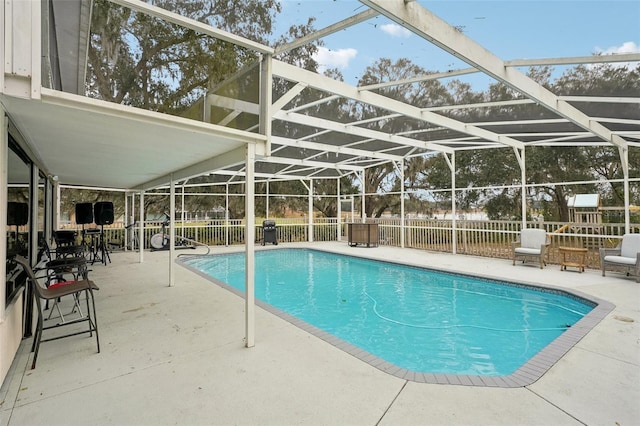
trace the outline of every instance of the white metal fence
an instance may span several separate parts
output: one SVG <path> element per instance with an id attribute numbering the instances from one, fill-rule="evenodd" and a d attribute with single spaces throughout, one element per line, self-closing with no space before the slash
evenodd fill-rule
<path id="1" fill-rule="evenodd" d="M 527 227 L 543 228 L 550 234 L 552 243 L 549 252 L 549 263 L 559 263 L 559 247 L 563 246 L 588 248 L 587 265 L 592 268 L 599 267 L 598 248 L 603 247 L 615 247 L 624 232 L 624 224 L 618 223 L 596 224 L 571 224 L 555 222 L 528 222 Z M 522 225 L 520 221 L 484 221 L 456 220 L 455 243 L 456 253 L 501 258 L 511 258 L 511 244 L 517 237 Z M 184 237 L 210 246 L 244 244 L 245 228 L 245 220 L 176 221 L 176 235 Z M 453 224 L 451 220 L 419 219 L 406 219 L 404 229 L 404 247 L 452 253 L 454 246 Z M 276 218 L 276 235 L 279 243 L 310 241 L 336 241 L 338 237 L 338 218 L 314 218 L 312 224 L 305 218 L 282 219 Z M 379 225 L 379 244 L 400 247 L 402 228 L 400 218 L 368 219 Z M 104 227 L 105 239 L 112 247 L 124 247 L 125 237 L 125 230 L 122 222 Z M 152 235 L 161 231 L 161 222 L 147 222 L 145 226 L 145 247 L 149 247 L 148 241 Z M 262 226 L 262 219 L 256 219 L 256 243 L 261 242 L 263 237 Z M 340 234 L 346 243 L 346 225 L 343 221 L 340 225 Z M 640 224 L 631 224 L 631 233 L 640 233 Z M 81 229 L 75 225 L 66 225 L 65 229 Z"/>

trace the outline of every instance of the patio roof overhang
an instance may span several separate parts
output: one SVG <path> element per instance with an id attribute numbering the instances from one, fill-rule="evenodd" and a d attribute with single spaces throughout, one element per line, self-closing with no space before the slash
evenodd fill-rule
<path id="1" fill-rule="evenodd" d="M 4 96 L 0 98 L 15 126 L 29 142 L 28 146 L 46 172 L 65 184 L 120 189 L 148 189 L 168 183 L 171 179 L 180 180 L 245 162 L 245 144 L 256 144 L 258 155 L 264 155 L 266 137 L 256 134 L 111 103 L 43 88 L 40 100 Z"/>

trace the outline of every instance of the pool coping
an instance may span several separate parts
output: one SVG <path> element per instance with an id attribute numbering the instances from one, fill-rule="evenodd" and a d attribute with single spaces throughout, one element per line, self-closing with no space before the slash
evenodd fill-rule
<path id="1" fill-rule="evenodd" d="M 480 274 L 473 275 L 440 268 L 427 267 L 409 262 L 403 263 L 366 256 L 359 256 L 328 250 L 313 248 L 282 248 L 269 248 L 269 250 L 310 250 L 372 260 L 469 277 L 477 277 L 509 285 L 543 290 L 585 300 L 593 304 L 594 308 L 576 323 L 551 342 L 511 374 L 498 376 L 462 375 L 443 373 L 426 373 L 413 371 L 399 367 L 321 329 L 260 300 L 255 300 L 256 305 L 270 313 L 313 335 L 381 371 L 404 380 L 421 383 L 503 388 L 518 388 L 530 385 L 538 380 L 614 309 L 615 305 L 605 300 L 572 289 L 570 290 L 551 285 L 544 285 L 525 282 L 511 282 L 504 279 Z M 210 276 L 185 263 L 187 259 L 195 257 L 215 257 L 231 253 L 177 257 L 176 263 L 244 299 L 244 292 Z"/>

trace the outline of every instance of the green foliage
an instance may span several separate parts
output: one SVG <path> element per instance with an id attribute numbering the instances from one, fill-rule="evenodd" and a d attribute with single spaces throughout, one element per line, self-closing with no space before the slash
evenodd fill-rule
<path id="1" fill-rule="evenodd" d="M 88 93 L 92 96 L 110 101 L 177 115 L 192 105 L 210 85 L 219 83 L 244 66 L 257 60 L 256 53 L 162 20 L 138 13 L 104 0 L 95 0 L 93 8 L 88 65 Z M 172 0 L 159 0 L 152 3 L 157 6 L 190 18 L 256 41 L 266 44 L 275 16 L 281 9 L 277 0 L 249 0 L 241 2 L 234 1 L 194 0 L 183 2 Z"/>
<path id="2" fill-rule="evenodd" d="M 573 146 L 534 146 L 525 149 L 527 183 L 534 183 L 539 186 L 529 187 L 527 197 L 550 220 L 568 221 L 567 196 L 580 193 L 600 193 L 604 205 L 621 206 L 624 202 L 624 190 L 621 182 L 603 182 L 623 178 L 619 151 L 610 145 L 597 143 L 592 146 L 582 146 L 579 142 Z M 460 209 L 482 204 L 491 219 L 505 218 L 514 219 L 521 217 L 520 169 L 512 149 L 506 147 L 501 149 L 458 151 L 455 156 L 456 172 L 456 187 L 469 189 L 457 192 L 457 202 Z M 548 67 L 531 68 L 529 76 L 558 95 L 613 96 L 640 96 L 640 67 L 632 68 L 600 65 L 592 67 L 579 66 L 567 71 L 555 81 L 550 81 L 552 70 Z M 416 157 L 407 162 L 405 172 L 407 189 L 434 189 L 451 188 L 451 173 L 443 156 L 431 156 L 426 158 Z M 553 117 L 550 111 L 536 105 L 527 103 L 492 107 L 460 110 L 451 117 L 465 122 L 536 119 L 543 119 Z M 449 85 L 454 98 L 464 103 L 473 103 L 482 98 L 486 101 L 505 101 L 519 98 L 518 92 L 501 83 L 493 84 L 483 96 L 472 93 L 468 86 L 454 82 Z M 600 117 L 622 117 L 637 120 L 640 116 L 640 104 L 624 102 L 610 102 L 604 109 L 600 103 L 584 102 L 575 105 L 588 114 Z M 631 177 L 640 176 L 640 148 L 629 146 L 629 168 Z M 505 125 L 503 132 L 531 131 L 530 124 Z M 561 182 L 603 180 L 602 184 L 565 185 Z M 449 193 L 439 192 L 434 195 L 436 199 L 448 202 Z M 631 190 L 632 204 L 638 202 L 638 191 Z M 535 125 L 537 131 L 545 131 L 542 125 Z M 495 187 L 490 189 L 472 189 L 476 187 Z M 554 131 L 553 123 L 545 130 Z M 616 127 L 625 131 L 625 124 Z"/>
<path id="3" fill-rule="evenodd" d="M 203 115 L 201 97 L 207 89 L 215 88 L 222 94 L 254 102 L 257 98 L 257 68 L 251 68 L 259 58 L 256 53 L 102 0 L 94 0 L 90 41 L 87 91 L 91 96 L 156 111 L 196 118 Z M 607 180 L 619 180 L 623 178 L 619 150 L 598 140 L 589 139 L 595 144 L 583 147 L 580 139 L 574 146 L 534 146 L 526 148 L 526 181 L 537 185 L 528 188 L 527 198 L 546 219 L 568 220 L 567 195 L 600 192 L 604 205 L 619 206 L 625 201 L 622 182 L 603 183 Z M 491 218 L 515 219 L 521 216 L 521 171 L 513 148 L 456 151 L 455 158 L 455 186 L 466 190 L 456 192 L 458 208 L 484 207 Z M 280 6 L 278 0 L 195 0 L 184 2 L 172 0 L 155 0 L 152 4 L 267 45 Z M 640 97 L 640 67 L 604 65 L 575 66 L 554 80 L 552 67 L 534 67 L 527 72 L 530 77 L 557 95 L 578 96 Z M 493 84 L 485 92 L 474 92 L 469 84 L 454 79 L 445 84 L 436 79 L 425 79 L 415 83 L 390 85 L 376 90 L 380 95 L 421 108 L 517 100 L 523 98 L 516 90 L 502 83 Z M 340 99 L 322 103 L 308 109 L 308 114 L 344 123 L 378 118 L 361 125 L 373 130 L 400 135 L 410 133 L 420 141 L 456 140 L 466 135 L 412 118 L 394 116 L 384 109 L 355 101 Z M 404 186 L 410 190 L 429 192 L 434 201 L 424 207 L 419 196 L 409 195 L 407 206 L 418 211 L 430 211 L 437 205 L 449 205 L 452 176 L 447 158 L 426 150 L 416 152 L 408 147 L 394 152 L 398 156 L 412 154 L 404 163 Z M 397 165 L 386 163 L 366 169 L 365 182 L 367 217 L 378 217 L 388 210 L 399 213 L 400 197 L 388 193 L 399 190 L 401 183 Z M 484 122 L 558 118 L 554 113 L 534 103 L 504 103 L 493 107 L 449 109 L 437 112 L 444 116 L 480 126 Z M 358 84 L 363 86 L 413 78 L 433 73 L 404 58 L 394 61 L 381 57 L 365 70 Z M 270 216 L 284 215 L 288 212 L 306 212 L 308 206 L 307 189 L 300 181 L 270 182 L 269 192 L 274 195 L 269 200 Z M 357 142 L 359 138 L 333 133 L 326 135 L 314 128 L 283 121 L 273 121 L 273 135 L 295 139 L 302 138 L 314 142 L 339 144 Z M 572 103 L 575 107 L 592 116 L 639 120 L 640 104 L 631 102 L 607 102 L 606 107 L 589 101 Z M 221 196 L 186 197 L 187 210 L 207 211 L 224 204 L 225 186 L 189 188 L 189 193 L 217 193 Z M 321 197 L 336 194 L 335 180 L 315 180 L 313 206 L 328 217 L 337 214 L 334 197 Z M 283 53 L 277 59 L 315 72 L 319 67 L 313 56 L 321 42 L 317 41 Z M 542 122 L 531 124 L 515 123 L 499 127 L 501 133 L 543 132 L 583 130 L 571 124 L 546 124 Z M 91 192 L 83 195 L 63 195 L 63 204 L 112 200 L 118 213 L 123 207 L 123 194 Z M 315 18 L 310 18 L 305 25 L 294 25 L 274 44 L 282 45 L 313 32 Z M 316 155 L 315 160 L 340 162 L 340 154 L 322 156 L 310 149 L 287 148 L 278 152 L 285 157 L 289 149 L 293 158 Z M 307 88 L 286 107 L 293 107 L 322 99 L 326 94 Z M 167 196 L 145 197 L 148 211 L 159 213 L 168 209 Z M 640 148 L 631 146 L 628 153 L 631 177 L 640 177 Z M 341 178 L 341 194 L 360 193 L 360 183 L 354 175 Z M 244 197 L 232 195 L 229 199 L 230 217 L 236 218 L 244 216 Z M 291 89 L 294 83 L 276 78 L 273 87 L 274 100 Z M 242 114 L 228 126 L 246 128 L 256 123 Z M 633 130 L 632 124 L 608 122 L 612 131 Z M 564 185 L 559 182 L 603 180 L 602 185 Z M 266 197 L 257 197 L 256 214 L 266 214 Z M 640 191 L 635 184 L 631 190 L 632 203 L 640 204 Z M 230 194 L 244 194 L 244 185 L 229 185 Z M 240 70 L 246 71 L 245 79 L 227 80 Z M 341 80 L 340 71 L 333 69 L 324 73 Z M 212 177 L 199 177 L 188 183 L 206 183 Z M 266 193 L 266 184 L 256 184 L 256 193 Z M 229 112 L 212 109 L 223 118 Z"/>

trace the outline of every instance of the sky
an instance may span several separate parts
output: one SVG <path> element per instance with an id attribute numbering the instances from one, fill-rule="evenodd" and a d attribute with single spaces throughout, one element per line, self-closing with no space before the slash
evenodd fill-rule
<path id="1" fill-rule="evenodd" d="M 420 4 L 442 19 L 461 30 L 466 35 L 503 60 L 588 56 L 597 53 L 640 53 L 640 0 L 550 0 L 534 1 L 512 0 L 493 1 L 475 0 L 417 0 Z M 381 16 L 355 26 L 325 38 L 323 47 L 316 58 L 320 64 L 330 68 L 338 68 L 343 74 L 347 83 L 355 84 L 366 68 L 382 56 L 392 59 L 407 58 L 426 69 L 433 72 L 465 68 L 469 66 Z M 365 10 L 364 6 L 356 0 L 280 0 L 283 12 L 277 18 L 275 31 L 276 35 L 286 32 L 290 25 L 306 23 L 307 17 L 316 16 L 315 29 L 320 29 Z"/>

